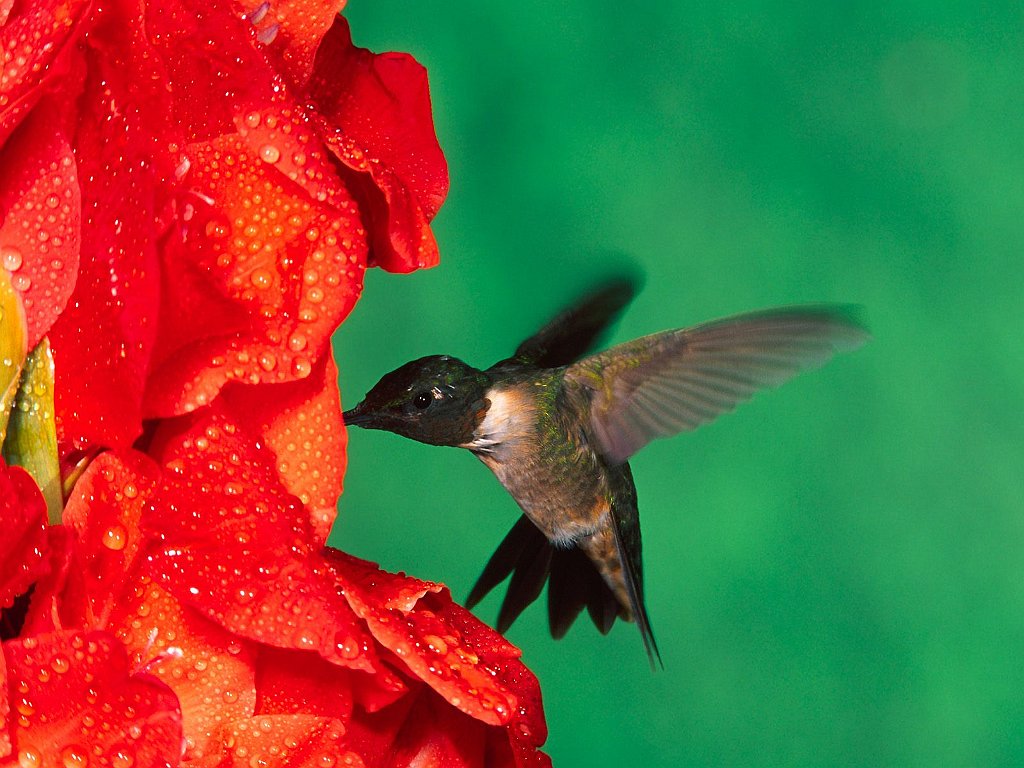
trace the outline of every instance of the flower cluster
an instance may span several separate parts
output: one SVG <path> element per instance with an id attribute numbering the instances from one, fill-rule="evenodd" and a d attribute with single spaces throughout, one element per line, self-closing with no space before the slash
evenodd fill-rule
<path id="1" fill-rule="evenodd" d="M 325 546 L 341 489 L 346 444 L 329 338 L 360 295 L 367 265 L 405 272 L 437 262 L 430 221 L 446 195 L 448 173 L 433 131 L 425 72 L 406 54 L 377 55 L 353 46 L 341 5 L 303 0 L 242 0 L 0 0 L 0 585 L 0 763 L 32 768 L 195 766 L 545 766 L 551 763 L 538 749 L 546 737 L 538 685 L 512 645 L 453 602 L 445 587 L 398 575 Z"/>

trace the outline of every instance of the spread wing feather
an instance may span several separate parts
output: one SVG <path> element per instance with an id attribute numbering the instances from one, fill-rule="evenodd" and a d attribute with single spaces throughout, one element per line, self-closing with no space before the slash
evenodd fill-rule
<path id="1" fill-rule="evenodd" d="M 590 350 L 636 294 L 639 285 L 637 280 L 628 276 L 622 276 L 607 282 L 583 297 L 574 304 L 561 312 L 536 333 L 519 345 L 512 357 L 498 364 L 509 363 L 525 364 L 545 368 L 560 367 L 574 362 Z"/>
<path id="2" fill-rule="evenodd" d="M 592 427 L 604 456 L 612 463 L 622 463 L 653 439 L 695 429 L 750 398 L 757 390 L 777 386 L 804 370 L 820 366 L 838 352 L 852 349 L 867 341 L 868 335 L 849 307 L 809 306 L 783 308 L 734 316 L 685 329 L 667 331 L 632 341 L 584 359 L 567 368 L 566 379 L 592 390 Z"/>

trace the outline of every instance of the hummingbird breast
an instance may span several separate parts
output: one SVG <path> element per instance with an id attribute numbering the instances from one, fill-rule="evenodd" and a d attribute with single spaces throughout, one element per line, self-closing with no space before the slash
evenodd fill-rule
<path id="1" fill-rule="evenodd" d="M 506 385 L 495 385 L 486 395 L 490 406 L 474 433 L 474 439 L 467 445 L 494 474 L 515 499 L 523 511 L 553 544 L 564 547 L 573 546 L 602 527 L 610 511 L 610 493 L 601 471 L 600 460 L 590 447 L 582 419 L 574 417 L 580 411 L 569 402 L 557 379 L 545 377 Z"/>

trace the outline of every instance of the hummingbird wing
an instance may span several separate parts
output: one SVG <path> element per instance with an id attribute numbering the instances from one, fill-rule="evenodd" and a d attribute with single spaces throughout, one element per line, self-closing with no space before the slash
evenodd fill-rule
<path id="1" fill-rule="evenodd" d="M 636 295 L 640 283 L 633 278 L 622 276 L 609 281 L 580 299 L 577 303 L 565 309 L 532 336 L 519 345 L 512 357 L 503 362 L 512 362 L 544 368 L 560 367 L 574 362 L 591 349 L 601 335 Z"/>
<path id="2" fill-rule="evenodd" d="M 652 669 L 658 664 L 664 668 L 647 612 L 644 596 L 641 550 L 641 534 L 635 485 L 629 465 L 624 462 L 609 474 L 612 494 L 610 515 L 616 555 L 621 567 L 621 576 L 633 618 L 640 632 Z"/>
<path id="3" fill-rule="evenodd" d="M 582 360 L 567 368 L 566 379 L 592 391 L 591 424 L 602 454 L 613 464 L 621 463 L 653 439 L 695 429 L 751 397 L 757 390 L 780 385 L 802 371 L 822 365 L 837 352 L 857 348 L 869 338 L 867 331 L 856 321 L 851 307 L 821 305 L 782 308 L 739 315 L 683 329 L 667 331 L 628 342 Z"/>

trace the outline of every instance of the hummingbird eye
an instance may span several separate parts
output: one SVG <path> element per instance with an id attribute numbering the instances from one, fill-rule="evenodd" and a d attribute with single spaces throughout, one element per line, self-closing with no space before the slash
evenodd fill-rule
<path id="1" fill-rule="evenodd" d="M 413 403 L 417 409 L 424 410 L 432 403 L 434 398 L 430 392 L 420 392 L 413 398 Z"/>

